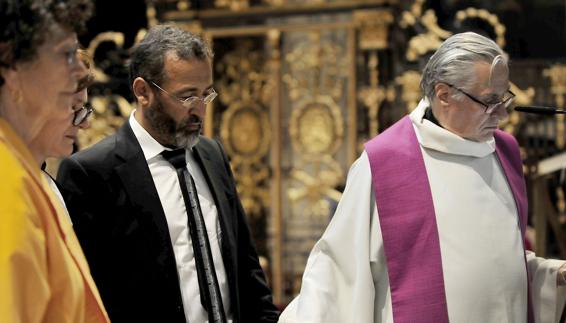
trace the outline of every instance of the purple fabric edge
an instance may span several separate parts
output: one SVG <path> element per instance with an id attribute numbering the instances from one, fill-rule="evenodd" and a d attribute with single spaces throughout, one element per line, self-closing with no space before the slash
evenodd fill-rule
<path id="1" fill-rule="evenodd" d="M 414 154 L 420 147 L 410 119 L 406 116 L 382 133 L 365 144 L 365 148 L 369 158 L 373 185 L 378 211 L 390 284 L 394 323 L 412 322 L 430 322 L 445 323 L 449 322 L 445 292 L 438 232 L 432 197 L 422 154 Z"/>

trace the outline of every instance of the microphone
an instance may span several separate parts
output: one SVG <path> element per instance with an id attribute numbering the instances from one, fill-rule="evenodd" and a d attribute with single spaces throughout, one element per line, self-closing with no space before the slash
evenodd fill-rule
<path id="1" fill-rule="evenodd" d="M 566 114 L 566 110 L 560 109 L 554 108 L 556 107 L 533 106 L 517 106 L 513 109 L 520 112 L 531 113 L 548 115 L 559 114 Z"/>

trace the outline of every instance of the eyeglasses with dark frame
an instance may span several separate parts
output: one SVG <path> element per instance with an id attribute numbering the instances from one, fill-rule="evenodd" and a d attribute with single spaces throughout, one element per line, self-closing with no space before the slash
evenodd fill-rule
<path id="1" fill-rule="evenodd" d="M 93 112 L 93 108 L 88 105 L 85 105 L 80 108 L 74 111 L 73 126 L 78 126 L 86 120 Z"/>
<path id="2" fill-rule="evenodd" d="M 473 101 L 479 104 L 485 108 L 485 113 L 490 114 L 494 112 L 497 108 L 502 107 L 508 109 L 511 104 L 514 100 L 516 96 L 511 90 L 507 90 L 506 95 L 502 100 L 496 103 L 488 104 L 481 101 L 470 94 L 459 88 L 449 83 L 443 82 L 450 87 L 460 92 L 466 96 Z"/>
<path id="3" fill-rule="evenodd" d="M 206 105 L 213 101 L 218 95 L 216 91 L 212 88 L 209 90 L 212 91 L 203 98 L 196 96 L 191 96 L 187 98 L 183 99 L 176 96 L 168 92 L 152 81 L 150 81 L 151 84 L 166 94 L 180 102 L 184 107 L 188 109 L 193 108 L 201 101 Z"/>

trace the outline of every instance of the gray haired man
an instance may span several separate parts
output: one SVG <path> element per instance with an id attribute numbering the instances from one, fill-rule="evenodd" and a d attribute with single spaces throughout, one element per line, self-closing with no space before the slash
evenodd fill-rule
<path id="1" fill-rule="evenodd" d="M 524 249 L 524 236 L 527 219 L 527 200 L 518 145 L 512 136 L 497 129 L 498 123 L 507 117 L 514 95 L 510 90 L 507 57 L 493 41 L 473 32 L 453 35 L 443 43 L 424 68 L 421 84 L 424 97 L 413 112 L 367 143 L 364 152 L 351 168 L 344 194 L 331 223 L 309 257 L 300 294 L 281 315 L 280 322 L 370 322 L 395 323 L 412 322 L 443 323 L 452 322 L 513 323 L 555 322 L 563 307 L 566 291 L 558 282 L 563 261 L 540 259 Z"/>

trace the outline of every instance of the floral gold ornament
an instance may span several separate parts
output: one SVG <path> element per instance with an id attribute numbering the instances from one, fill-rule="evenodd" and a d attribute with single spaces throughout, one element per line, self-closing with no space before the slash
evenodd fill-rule
<path id="1" fill-rule="evenodd" d="M 262 52 L 253 49 L 254 43 L 248 40 L 242 40 L 240 45 L 234 50 L 224 55 L 217 65 L 217 70 L 221 76 L 217 83 L 220 95 L 220 101 L 228 107 L 221 115 L 220 135 L 227 151 L 230 156 L 243 206 L 249 216 L 261 215 L 261 209 L 269 206 L 269 188 L 268 183 L 270 174 L 266 159 L 269 152 L 271 140 L 271 129 L 267 105 L 271 100 L 272 85 L 266 72 L 266 60 Z"/>
<path id="2" fill-rule="evenodd" d="M 326 154 L 331 155 L 337 152 L 338 148 L 342 145 L 344 128 L 342 115 L 340 109 L 330 97 L 321 95 L 312 100 L 308 100 L 298 103 L 298 107 L 294 109 L 291 116 L 290 129 L 291 141 L 294 149 L 304 155 L 308 159 L 315 158 L 321 154 Z"/>
<path id="3" fill-rule="evenodd" d="M 341 166 L 329 155 L 324 155 L 316 160 L 300 164 L 291 171 L 291 178 L 294 183 L 299 184 L 288 189 L 288 195 L 291 202 L 303 205 L 304 214 L 308 216 L 319 217 L 329 217 L 331 209 L 331 204 L 341 199 L 341 193 L 335 188 L 343 182 L 344 176 Z"/>

